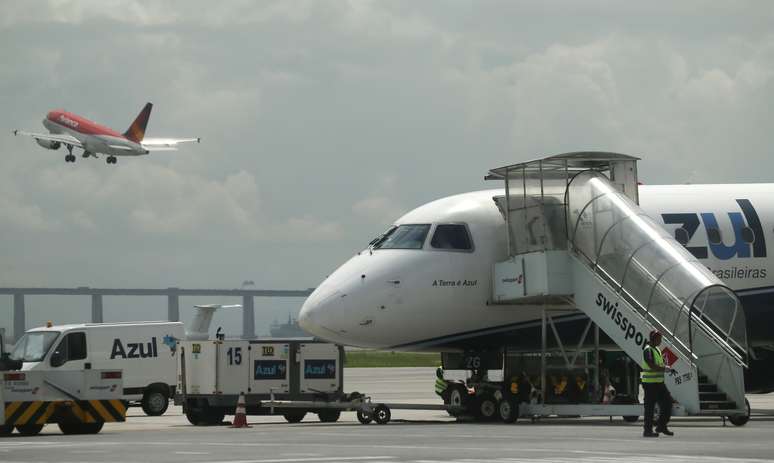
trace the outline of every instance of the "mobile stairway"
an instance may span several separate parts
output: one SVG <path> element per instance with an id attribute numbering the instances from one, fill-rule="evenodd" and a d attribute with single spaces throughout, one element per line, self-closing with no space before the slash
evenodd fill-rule
<path id="1" fill-rule="evenodd" d="M 574 307 L 583 312 L 637 364 L 641 364 L 643 350 L 651 330 L 658 329 L 663 335 L 662 347 L 667 365 L 675 371 L 666 375 L 666 385 L 677 402 L 676 413 L 690 415 L 747 416 L 743 378 L 747 348 L 745 317 L 740 302 L 733 292 L 676 241 L 672 235 L 638 207 L 637 158 L 621 154 L 600 152 L 576 152 L 489 170 L 488 179 L 505 181 L 505 195 L 494 198 L 507 223 L 508 260 L 494 265 L 492 303 L 510 305 L 516 310 L 525 306 L 546 305 Z"/>

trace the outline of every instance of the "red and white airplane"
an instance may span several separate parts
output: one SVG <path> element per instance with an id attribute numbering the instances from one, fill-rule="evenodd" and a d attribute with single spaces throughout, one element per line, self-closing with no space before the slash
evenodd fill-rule
<path id="1" fill-rule="evenodd" d="M 63 144 L 69 153 L 65 157 L 65 162 L 75 162 L 76 158 L 72 153 L 73 147 L 83 149 L 83 158 L 91 156 L 96 158 L 98 154 L 104 154 L 108 156 L 106 160 L 108 164 L 116 164 L 117 160 L 116 156 L 131 156 L 146 155 L 153 151 L 163 151 L 176 150 L 179 143 L 190 142 L 200 142 L 200 138 L 144 138 L 146 128 L 152 108 L 152 103 L 148 102 L 125 133 L 121 134 L 110 128 L 96 123 L 75 114 L 62 110 L 54 110 L 48 113 L 46 117 L 42 122 L 44 126 L 50 133 L 33 133 L 17 130 L 13 131 L 14 135 L 26 135 L 34 138 L 39 145 L 52 150 L 58 150 Z"/>

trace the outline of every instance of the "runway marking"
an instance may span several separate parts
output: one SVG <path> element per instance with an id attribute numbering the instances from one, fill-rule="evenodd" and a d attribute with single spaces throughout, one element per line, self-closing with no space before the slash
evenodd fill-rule
<path id="1" fill-rule="evenodd" d="M 221 461 L 221 460 L 210 462 L 201 462 L 204 463 L 295 463 L 312 462 L 345 461 L 363 461 L 386 460 L 391 460 L 397 458 L 392 456 L 360 456 L 356 457 L 318 457 L 300 458 L 278 459 L 241 460 Z"/>
<path id="2" fill-rule="evenodd" d="M 176 451 L 173 453 L 181 455 L 208 455 L 212 452 L 207 452 L 187 451 Z"/>

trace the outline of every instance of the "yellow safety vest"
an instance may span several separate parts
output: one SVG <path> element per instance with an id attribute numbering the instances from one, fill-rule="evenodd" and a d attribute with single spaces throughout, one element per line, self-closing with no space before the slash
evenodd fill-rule
<path id="1" fill-rule="evenodd" d="M 447 388 L 447 384 L 445 380 L 440 378 L 436 378 L 435 385 L 435 391 L 438 395 L 442 395 L 445 391 Z"/>
<path id="2" fill-rule="evenodd" d="M 664 383 L 664 371 L 651 370 L 649 365 L 643 358 L 641 376 L 641 382 L 649 384 Z M 643 354 L 649 350 L 652 352 L 653 360 L 656 366 L 664 368 L 664 361 L 661 352 L 655 347 L 651 346 L 647 346 Z"/>

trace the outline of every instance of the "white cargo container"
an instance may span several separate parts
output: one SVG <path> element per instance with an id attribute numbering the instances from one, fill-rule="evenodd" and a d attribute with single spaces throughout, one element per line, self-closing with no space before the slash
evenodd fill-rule
<path id="1" fill-rule="evenodd" d="M 183 322 L 144 321 L 119 323 L 92 323 L 68 325 L 54 325 L 28 330 L 14 347 L 11 358 L 23 361 L 22 371 L 112 369 L 123 370 L 123 400 L 140 403 L 145 413 L 152 416 L 162 415 L 166 410 L 177 381 L 175 352 L 177 341 L 186 338 Z"/>
<path id="2" fill-rule="evenodd" d="M 321 421 L 337 421 L 340 411 L 312 406 L 305 409 L 297 408 L 291 409 L 262 407 L 261 403 L 272 398 L 279 400 L 312 400 L 329 401 L 343 398 L 343 368 L 344 352 L 341 346 L 315 340 L 314 339 L 290 339 L 224 340 L 205 340 L 183 341 L 179 343 L 178 364 L 179 380 L 175 402 L 183 406 L 184 412 L 192 424 L 219 424 L 225 415 L 233 413 L 239 394 L 245 393 L 248 414 L 282 414 L 290 422 L 300 421 L 307 412 L 317 413 Z"/>

